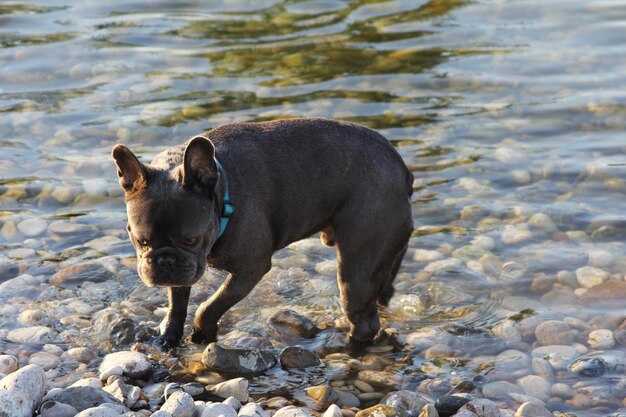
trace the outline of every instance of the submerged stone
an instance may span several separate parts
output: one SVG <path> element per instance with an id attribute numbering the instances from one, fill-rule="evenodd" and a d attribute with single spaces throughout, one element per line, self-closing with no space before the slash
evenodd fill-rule
<path id="1" fill-rule="evenodd" d="M 218 372 L 234 374 L 256 374 L 261 373 L 273 367 L 278 361 L 272 352 L 258 349 L 227 348 L 215 343 L 210 343 L 206 348 L 202 355 L 202 363 L 210 370 Z"/>
<path id="2" fill-rule="evenodd" d="M 286 368 L 304 369 L 311 367 L 319 366 L 321 362 L 318 356 L 314 353 L 299 347 L 287 347 L 281 351 L 279 358 L 281 365 Z"/>

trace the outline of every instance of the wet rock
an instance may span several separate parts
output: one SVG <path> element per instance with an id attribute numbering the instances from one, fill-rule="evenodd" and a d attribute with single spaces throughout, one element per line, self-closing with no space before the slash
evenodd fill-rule
<path id="1" fill-rule="evenodd" d="M 591 287 L 585 293 L 580 296 L 579 300 L 584 304 L 591 305 L 595 307 L 599 305 L 603 307 L 622 307 L 626 301 L 626 282 L 620 281 L 610 280 Z"/>
<path id="2" fill-rule="evenodd" d="M 206 348 L 202 355 L 202 363 L 210 370 L 218 372 L 244 375 L 257 374 L 261 373 L 273 367 L 277 363 L 277 359 L 271 352 L 258 349 L 246 349 L 226 348 L 216 343 L 210 343 Z"/>
<path id="3" fill-rule="evenodd" d="M 193 382 L 185 384 L 181 387 L 182 390 L 192 396 L 195 400 L 199 400 L 205 397 L 206 391 L 203 384 Z M 229 397 L 234 398 L 235 397 Z"/>
<path id="4" fill-rule="evenodd" d="M 428 403 L 426 399 L 419 395 L 413 392 L 405 390 L 391 392 L 384 396 L 380 402 L 380 405 L 384 407 L 388 407 L 394 410 L 395 415 L 402 417 L 417 417 L 421 411 L 424 405 Z"/>
<path id="5" fill-rule="evenodd" d="M 539 399 L 545 401 L 549 399 L 551 394 L 551 383 L 539 376 L 535 375 L 528 375 L 518 380 L 519 384 L 527 394 L 531 396 Z"/>
<path id="6" fill-rule="evenodd" d="M 533 234 L 526 227 L 513 225 L 506 225 L 503 230 L 501 235 L 501 239 L 504 244 L 508 245 L 512 245 L 524 242 L 532 238 Z"/>
<path id="7" fill-rule="evenodd" d="M 276 411 L 273 417 L 313 417 L 305 408 L 301 408 L 293 406 L 287 406 Z"/>
<path id="8" fill-rule="evenodd" d="M 36 365 L 28 365 L 6 376 L 0 380 L 0 415 L 15 417 L 32 417 L 32 416 L 44 397 L 46 386 L 46 376 L 43 369 Z"/>
<path id="9" fill-rule="evenodd" d="M 358 379 L 354 381 L 354 385 L 359 391 L 367 393 L 371 392 L 375 392 L 375 390 L 371 385 L 364 381 L 362 381 Z"/>
<path id="10" fill-rule="evenodd" d="M 454 395 L 445 395 L 438 398 L 435 402 L 434 406 L 438 413 L 439 417 L 448 417 L 452 416 L 457 413 L 459 409 L 469 402 L 471 400 L 470 398 Z"/>
<path id="11" fill-rule="evenodd" d="M 208 391 L 213 394 L 225 399 L 232 396 L 242 403 L 247 402 L 249 397 L 249 383 L 247 379 L 243 378 L 237 378 L 229 380 L 217 384 L 210 388 Z"/>
<path id="12" fill-rule="evenodd" d="M 150 415 L 150 417 L 173 417 L 171 413 L 168 412 L 163 410 L 160 410 Z M 201 417 L 201 414 L 200 416 L 197 417 Z"/>
<path id="13" fill-rule="evenodd" d="M 336 402 L 339 398 L 338 394 L 334 389 L 327 385 L 321 386 L 314 386 L 306 388 L 305 392 L 308 396 L 316 401 L 318 408 L 323 408 L 327 407 L 331 404 Z"/>
<path id="14" fill-rule="evenodd" d="M 552 417 L 552 413 L 551 413 L 542 405 L 531 402 L 526 402 L 521 404 L 515 414 L 515 417 Z"/>
<path id="15" fill-rule="evenodd" d="M 239 411 L 242 407 L 241 403 L 234 397 L 230 396 L 232 397 L 229 397 L 223 401 L 223 404 L 229 405 L 231 407 L 236 411 Z M 256 403 L 249 403 L 251 404 L 255 404 L 256 406 Z"/>
<path id="16" fill-rule="evenodd" d="M 34 326 L 30 327 L 20 328 L 10 331 L 7 335 L 8 341 L 19 344 L 26 344 L 31 343 L 42 344 L 49 343 L 55 340 L 58 334 L 55 330 L 45 326 Z"/>
<path id="17" fill-rule="evenodd" d="M 443 330 L 432 327 L 424 327 L 407 335 L 406 342 L 409 348 L 422 351 L 436 344 L 440 344 L 449 345 L 452 340 L 451 335 Z"/>
<path id="18" fill-rule="evenodd" d="M 182 391 L 182 387 L 177 383 L 168 383 L 165 387 L 163 391 L 163 395 L 165 400 L 166 400 L 175 392 Z"/>
<path id="19" fill-rule="evenodd" d="M 524 352 L 518 350 L 510 349 L 500 353 L 496 357 L 495 370 L 501 371 L 509 373 L 514 372 L 520 370 L 528 369 L 530 362 L 530 357 Z"/>
<path id="20" fill-rule="evenodd" d="M 99 407 L 94 407 L 86 409 L 77 414 L 75 417 L 120 417 L 120 413 L 110 408 L 102 406 L 97 406 Z"/>
<path id="21" fill-rule="evenodd" d="M 554 396 L 559 397 L 563 399 L 571 399 L 576 393 L 576 391 L 568 385 L 564 383 L 557 383 L 552 386 L 551 390 L 551 394 Z"/>
<path id="22" fill-rule="evenodd" d="M 583 357 L 579 358 L 572 363 L 569 368 L 573 373 L 582 376 L 593 377 L 597 377 L 602 375 L 606 373 L 608 369 L 608 366 L 606 362 L 602 357 L 597 356 L 595 357 Z"/>
<path id="23" fill-rule="evenodd" d="M 432 262 L 437 261 L 443 259 L 444 255 L 438 251 L 421 249 L 416 249 L 413 256 L 413 260 L 417 262 Z"/>
<path id="24" fill-rule="evenodd" d="M 161 408 L 161 410 L 168 412 L 174 416 L 179 417 L 195 417 L 195 404 L 193 399 L 190 395 L 186 393 L 181 391 L 177 391 L 172 394 L 166 401 Z"/>
<path id="25" fill-rule="evenodd" d="M 485 384 L 482 388 L 483 395 L 487 398 L 497 400 L 509 400 L 509 393 L 523 393 L 522 389 L 516 385 L 506 381 L 496 381 L 489 383 Z"/>
<path id="26" fill-rule="evenodd" d="M 132 408 L 136 404 L 139 399 L 141 394 L 141 390 L 139 387 L 127 384 L 123 381 L 121 377 L 114 377 L 115 379 L 102 389 L 107 392 L 108 392 L 120 401 L 127 407 Z"/>
<path id="27" fill-rule="evenodd" d="M 281 365 L 286 368 L 304 369 L 311 367 L 319 366 L 321 362 L 318 356 L 314 353 L 299 347 L 287 347 L 281 351 L 279 358 Z"/>
<path id="28" fill-rule="evenodd" d="M 14 372 L 18 369 L 18 360 L 16 356 L 10 355 L 0 355 L 0 373 L 7 375 Z"/>
<path id="29" fill-rule="evenodd" d="M 500 411 L 496 403 L 492 401 L 485 399 L 475 399 L 464 405 L 454 417 L 500 417 L 501 415 Z"/>
<path id="30" fill-rule="evenodd" d="M 555 370 L 566 370 L 573 360 L 577 358 L 580 354 L 573 346 L 554 345 L 538 347 L 532 351 L 532 358 L 543 358 L 547 360 L 553 368 Z"/>
<path id="31" fill-rule="evenodd" d="M 129 351 L 121 351 L 106 355 L 103 360 L 99 368 L 100 373 L 117 366 L 121 367 L 125 376 L 134 379 L 139 379 L 147 377 L 152 373 L 152 368 L 151 363 L 144 353 Z"/>
<path id="32" fill-rule="evenodd" d="M 56 355 L 51 353 L 45 352 L 37 352 L 30 356 L 29 360 L 29 364 L 37 365 L 41 367 L 45 370 L 49 370 L 55 368 L 61 364 L 60 358 Z"/>
<path id="33" fill-rule="evenodd" d="M 41 405 L 40 410 L 40 417 L 74 417 L 78 412 L 75 408 L 69 405 L 61 403 L 54 401 L 46 401 Z"/>
<path id="34" fill-rule="evenodd" d="M 426 404 L 422 409 L 418 417 L 440 417 L 440 416 L 434 405 L 430 404 Z"/>
<path id="35" fill-rule="evenodd" d="M 114 278 L 114 275 L 101 264 L 94 262 L 85 262 L 63 268 L 57 272 L 54 276 L 50 278 L 50 283 L 54 285 L 65 286 L 69 286 L 69 287 L 82 285 L 85 281 L 96 282 L 105 282 Z"/>
<path id="36" fill-rule="evenodd" d="M 117 404 L 121 405 L 120 401 L 102 389 L 89 386 L 79 386 L 75 387 L 69 387 L 52 396 L 51 400 L 70 405 L 80 412 L 89 408 L 96 407 L 105 403 Z"/>
<path id="37" fill-rule="evenodd" d="M 226 404 L 220 403 L 208 403 L 206 407 L 202 414 L 202 417 L 237 417 L 237 412 L 230 406 Z"/>
<path id="38" fill-rule="evenodd" d="M 532 228 L 538 230 L 548 233 L 551 233 L 557 230 L 557 228 L 555 224 L 550 217 L 542 213 L 537 213 L 532 216 L 528 221 L 528 225 Z"/>
<path id="39" fill-rule="evenodd" d="M 87 364 L 88 363 L 95 359 L 96 355 L 91 349 L 84 347 L 74 347 L 76 348 L 71 348 L 66 351 L 61 357 L 63 358 L 68 357 L 74 359 L 79 362 Z"/>
<path id="40" fill-rule="evenodd" d="M 588 344 L 590 348 L 598 350 L 603 350 L 612 349 L 615 345 L 615 339 L 611 330 L 607 329 L 599 329 L 593 331 L 589 333 L 588 340 Z"/>
<path id="41" fill-rule="evenodd" d="M 395 388 L 400 382 L 400 377 L 390 372 L 365 370 L 358 373 L 358 379 L 366 382 L 371 385 L 376 387 L 391 388 Z"/>
<path id="42" fill-rule="evenodd" d="M 359 408 L 361 405 L 360 399 L 356 395 L 351 392 L 337 389 L 335 391 L 338 396 L 337 405 L 344 408 Z"/>
<path id="43" fill-rule="evenodd" d="M 313 321 L 306 317 L 294 311 L 285 309 L 277 312 L 268 319 L 268 323 L 278 334 L 287 339 L 310 338 L 314 336 L 319 330 Z"/>
<path id="44" fill-rule="evenodd" d="M 37 218 L 29 218 L 19 223 L 17 226 L 18 229 L 25 237 L 30 238 L 38 236 L 44 233 L 47 229 L 47 223 L 43 219 Z"/>
<path id="45" fill-rule="evenodd" d="M 578 334 L 578 332 L 571 329 L 564 321 L 549 320 L 536 327 L 535 334 L 537 339 L 542 346 L 553 345 L 570 345 Z"/>
<path id="46" fill-rule="evenodd" d="M 576 275 L 578 283 L 584 288 L 591 288 L 601 284 L 607 280 L 609 273 L 602 269 L 594 267 L 587 266 L 576 269 Z"/>
<path id="47" fill-rule="evenodd" d="M 328 408 L 322 415 L 322 417 L 342 417 L 341 409 L 337 406 L 337 405 L 333 404 L 328 407 Z"/>
<path id="48" fill-rule="evenodd" d="M 539 376 L 549 381 L 553 381 L 555 376 L 553 368 L 550 364 L 546 359 L 537 357 L 532 359 L 531 366 L 534 373 Z"/>

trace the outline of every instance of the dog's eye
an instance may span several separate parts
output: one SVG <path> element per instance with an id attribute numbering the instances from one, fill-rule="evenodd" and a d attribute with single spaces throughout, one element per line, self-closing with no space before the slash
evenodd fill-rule
<path id="1" fill-rule="evenodd" d="M 191 238 L 187 238 L 184 240 L 184 244 L 188 246 L 192 246 L 196 244 L 198 241 L 198 237 L 193 237 Z"/>

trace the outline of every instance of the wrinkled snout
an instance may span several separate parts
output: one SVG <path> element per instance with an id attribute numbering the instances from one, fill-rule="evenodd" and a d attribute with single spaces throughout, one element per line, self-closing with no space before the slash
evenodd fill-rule
<path id="1" fill-rule="evenodd" d="M 173 247 L 164 247 L 150 251 L 143 256 L 138 264 L 138 273 L 142 281 L 149 287 L 160 286 L 172 287 L 192 285 L 197 280 L 196 274 L 198 266 L 194 260 L 187 258 Z"/>

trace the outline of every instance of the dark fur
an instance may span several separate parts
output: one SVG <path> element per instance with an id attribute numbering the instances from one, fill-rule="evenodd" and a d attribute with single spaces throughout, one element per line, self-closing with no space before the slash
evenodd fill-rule
<path id="1" fill-rule="evenodd" d="M 344 311 L 351 324 L 350 335 L 358 341 L 372 341 L 380 328 L 377 305 L 386 305 L 393 294 L 393 283 L 413 229 L 410 200 L 413 177 L 396 151 L 385 138 L 373 130 L 351 123 L 322 119 L 292 119 L 261 123 L 238 123 L 218 127 L 180 146 L 169 149 L 156 156 L 150 165 L 141 164 L 127 148 L 118 144 L 113 151 L 121 184 L 126 193 L 130 237 L 137 250 L 139 276 L 148 285 L 168 286 L 170 311 L 161 326 L 161 342 L 168 347 L 175 345 L 182 336 L 191 286 L 203 275 L 206 265 L 228 271 L 230 275 L 214 295 L 197 309 L 194 321 L 193 342 L 216 341 L 218 320 L 227 310 L 246 296 L 270 268 L 272 252 L 321 230 L 323 243 L 336 246 L 338 262 L 338 279 Z M 225 171 L 235 211 L 223 236 L 218 239 L 220 215 L 223 203 L 223 179 L 215 167 L 211 142 Z M 138 238 L 147 240 L 148 245 L 141 247 Z"/>

